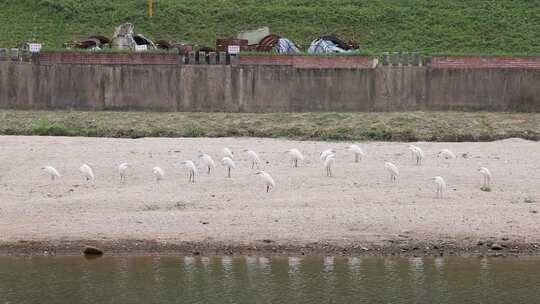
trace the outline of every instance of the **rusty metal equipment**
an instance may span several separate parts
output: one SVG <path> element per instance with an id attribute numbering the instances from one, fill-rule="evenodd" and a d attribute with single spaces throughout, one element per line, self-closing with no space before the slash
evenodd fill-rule
<path id="1" fill-rule="evenodd" d="M 164 40 L 159 40 L 155 42 L 157 49 L 163 49 L 167 50 L 172 48 L 172 44 L 168 41 Z"/>
<path id="2" fill-rule="evenodd" d="M 280 38 L 280 36 L 274 34 L 270 34 L 262 39 L 256 47 L 256 51 L 261 52 L 271 52 L 274 48 L 278 42 Z"/>
<path id="3" fill-rule="evenodd" d="M 188 43 L 173 43 L 166 40 L 157 40 L 155 44 L 157 49 L 170 50 L 176 49 L 180 55 L 188 56 L 189 52 L 193 51 L 194 49 L 193 45 Z"/>
<path id="4" fill-rule="evenodd" d="M 64 42 L 64 47 L 68 48 L 83 49 L 98 49 L 96 48 L 102 49 L 102 48 L 110 46 L 110 44 L 111 40 L 108 38 L 104 36 L 98 35 L 94 35 L 87 38 L 81 40 L 65 43 Z"/>
<path id="5" fill-rule="evenodd" d="M 179 53 L 186 56 L 190 53 L 189 52 L 193 51 L 194 48 L 192 44 L 184 43 L 173 43 L 172 46 L 172 48 L 174 48 L 178 49 Z"/>
<path id="6" fill-rule="evenodd" d="M 101 48 L 101 43 L 99 39 L 94 38 L 90 38 L 85 40 L 77 41 L 73 46 L 73 48 L 82 49 L 88 49 L 97 48 Z"/>

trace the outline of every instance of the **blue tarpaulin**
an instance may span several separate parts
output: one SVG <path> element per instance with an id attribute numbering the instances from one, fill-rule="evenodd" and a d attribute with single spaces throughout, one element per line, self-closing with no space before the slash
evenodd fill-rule
<path id="1" fill-rule="evenodd" d="M 286 38 L 279 38 L 279 39 L 275 47 L 276 52 L 281 54 L 290 53 L 298 53 L 300 52 L 293 42 Z"/>
<path id="2" fill-rule="evenodd" d="M 351 50 L 346 50 L 339 47 L 333 42 L 332 41 L 321 38 L 320 39 L 314 40 L 311 44 L 308 50 L 308 53 L 312 54 L 321 53 L 345 53 L 353 51 Z"/>

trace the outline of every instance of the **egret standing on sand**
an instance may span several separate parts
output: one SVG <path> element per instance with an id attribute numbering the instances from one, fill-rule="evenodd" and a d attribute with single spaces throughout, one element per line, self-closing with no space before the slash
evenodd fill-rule
<path id="1" fill-rule="evenodd" d="M 413 145 L 409 145 L 409 149 L 410 149 L 412 153 L 414 158 L 416 159 L 416 163 L 417 165 L 421 165 L 422 159 L 424 158 L 424 154 L 421 148 L 418 147 Z"/>
<path id="2" fill-rule="evenodd" d="M 95 177 L 92 169 L 89 165 L 85 164 L 83 164 L 79 169 L 80 172 L 83 173 L 83 174 L 87 181 L 94 181 Z"/>
<path id="3" fill-rule="evenodd" d="M 255 173 L 255 174 L 262 178 L 266 185 L 266 192 L 269 192 L 269 190 L 274 188 L 275 187 L 275 183 L 273 179 L 267 172 L 263 171 L 259 171 Z"/>
<path id="4" fill-rule="evenodd" d="M 231 159 L 235 158 L 234 157 L 234 153 L 227 147 L 226 147 L 222 149 L 222 151 L 226 157 L 227 157 Z"/>
<path id="5" fill-rule="evenodd" d="M 153 174 L 156 179 L 156 182 L 159 183 L 159 181 L 163 180 L 165 174 L 164 173 L 163 169 L 157 166 L 153 168 L 152 171 Z"/>
<path id="6" fill-rule="evenodd" d="M 61 176 L 57 169 L 51 166 L 46 166 L 42 168 L 50 177 L 53 182 L 56 178 L 60 178 Z"/>
<path id="7" fill-rule="evenodd" d="M 442 177 L 440 176 L 437 176 L 432 178 L 432 180 L 436 183 L 437 187 L 436 191 L 437 195 L 437 198 L 443 198 L 443 192 L 445 191 L 446 187 L 446 183 Z"/>
<path id="8" fill-rule="evenodd" d="M 326 175 L 327 177 L 331 177 L 332 175 L 332 167 L 334 166 L 335 162 L 335 154 L 331 154 L 327 156 L 324 161 L 324 167 L 326 171 Z"/>
<path id="9" fill-rule="evenodd" d="M 228 170 L 228 176 L 230 179 L 231 175 L 231 169 L 234 169 L 236 166 L 234 162 L 231 158 L 227 157 L 224 157 L 221 161 L 223 166 L 225 166 Z"/>
<path id="10" fill-rule="evenodd" d="M 202 162 L 204 166 L 206 166 L 208 170 L 206 174 L 210 174 L 211 170 L 216 168 L 216 165 L 214 161 L 210 155 L 201 153 L 198 157 Z"/>
<path id="11" fill-rule="evenodd" d="M 489 169 L 485 167 L 482 167 L 477 170 L 482 174 L 483 178 L 483 187 L 488 188 L 490 187 L 491 180 L 492 176 L 490 171 Z"/>
<path id="12" fill-rule="evenodd" d="M 120 175 L 120 180 L 123 181 L 126 179 L 127 171 L 130 166 L 128 163 L 121 163 L 118 167 L 119 177 Z"/>
<path id="13" fill-rule="evenodd" d="M 290 155 L 293 166 L 294 167 L 298 167 L 298 162 L 299 160 L 302 161 L 304 160 L 304 157 L 302 153 L 297 149 L 293 148 L 294 149 L 290 149 L 284 153 L 288 153 Z"/>
<path id="14" fill-rule="evenodd" d="M 355 157 L 355 161 L 356 163 L 360 161 L 366 155 L 362 148 L 358 145 L 357 144 L 353 144 L 349 146 L 345 149 L 352 151 L 354 153 Z"/>
<path id="15" fill-rule="evenodd" d="M 260 167 L 260 159 L 258 155 L 255 151 L 247 149 L 245 149 L 244 152 L 246 152 L 248 154 L 251 161 L 251 166 L 252 170 L 256 165 L 258 170 Z"/>
<path id="16" fill-rule="evenodd" d="M 385 162 L 385 167 L 388 172 L 389 172 L 391 181 L 396 181 L 399 174 L 399 170 L 398 170 L 397 166 L 390 162 Z"/>
<path id="17" fill-rule="evenodd" d="M 447 149 L 442 149 L 437 155 L 437 157 L 441 156 L 445 159 L 455 159 L 456 157 L 456 156 L 451 150 Z"/>
<path id="18" fill-rule="evenodd" d="M 196 183 L 195 182 L 195 177 L 198 173 L 197 167 L 195 166 L 194 162 L 190 160 L 186 160 L 179 163 L 187 168 L 188 168 L 189 173 L 189 177 L 188 182 Z"/>
<path id="19" fill-rule="evenodd" d="M 320 155 L 320 159 L 323 163 L 325 161 L 327 157 L 331 155 L 336 153 L 337 152 L 333 149 L 328 149 L 323 151 L 322 151 Z"/>

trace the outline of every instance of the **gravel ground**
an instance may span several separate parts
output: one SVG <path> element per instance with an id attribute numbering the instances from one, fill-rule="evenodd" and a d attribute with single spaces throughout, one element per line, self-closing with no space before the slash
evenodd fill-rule
<path id="1" fill-rule="evenodd" d="M 426 155 L 423 165 L 416 166 L 405 143 L 368 142 L 361 143 L 368 155 L 360 163 L 353 163 L 354 156 L 344 149 L 349 143 L 315 142 L 252 138 L 162 138 L 126 139 L 2 136 L 0 142 L 0 244 L 25 241 L 48 242 L 134 240 L 173 244 L 183 242 L 233 244 L 254 244 L 261 241 L 294 246 L 326 242 L 345 247 L 355 244 L 381 244 L 401 237 L 426 243 L 447 240 L 458 244 L 487 239 L 506 240 L 521 243 L 539 243 L 540 236 L 540 143 L 516 139 L 485 143 L 413 143 L 422 148 Z M 180 160 L 195 159 L 199 150 L 210 154 L 217 162 L 222 156 L 221 147 L 230 147 L 235 153 L 237 168 L 232 171 L 232 178 L 227 178 L 225 168 L 220 165 L 209 176 L 202 168 L 195 184 L 188 183 L 187 170 L 174 164 Z M 262 167 L 276 180 L 276 187 L 267 193 L 263 183 L 250 167 L 245 148 L 255 149 L 263 161 Z M 320 151 L 334 147 L 337 151 L 334 177 L 326 177 L 319 157 Z M 492 192 L 481 191 L 482 177 L 476 170 L 481 166 L 489 167 L 493 175 Z M 430 178 L 437 175 L 443 176 L 449 186 L 443 199 L 436 199 L 435 185 Z M 305 154 L 306 160 L 293 169 L 285 151 L 290 148 L 297 148 Z M 391 161 L 399 167 L 400 174 L 396 183 L 391 183 L 383 161 Z M 94 183 L 85 181 L 78 169 L 85 162 L 93 167 L 96 175 Z M 63 176 L 54 182 L 39 168 L 52 164 Z M 116 167 L 122 162 L 129 162 L 132 166 L 124 183 L 120 181 Z M 443 160 L 436 157 L 437 152 L 445 147 L 459 155 L 457 159 Z M 156 165 L 165 170 L 165 179 L 157 184 L 150 171 Z"/>

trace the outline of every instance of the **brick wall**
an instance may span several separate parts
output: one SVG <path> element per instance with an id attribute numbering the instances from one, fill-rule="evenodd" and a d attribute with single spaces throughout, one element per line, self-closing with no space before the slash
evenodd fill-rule
<path id="1" fill-rule="evenodd" d="M 293 66 L 294 68 L 305 69 L 314 69 L 318 68 L 322 69 L 327 68 L 340 68 L 357 69 L 374 68 L 375 63 L 373 58 L 366 56 L 273 56 L 267 55 L 269 56 L 240 56 L 238 65 L 280 65 Z"/>
<path id="2" fill-rule="evenodd" d="M 540 69 L 540 56 L 435 56 L 432 57 L 430 66 L 433 68 L 505 68 L 517 68 Z"/>
<path id="3" fill-rule="evenodd" d="M 175 54 L 153 53 L 88 53 L 66 52 L 43 52 L 39 54 L 39 64 L 55 64 L 59 63 L 68 64 L 125 65 L 175 65 L 179 63 L 179 56 Z M 299 69 L 323 69 L 327 68 L 366 69 L 374 68 L 377 60 L 368 56 L 293 56 L 250 55 L 246 56 L 240 56 L 238 65 L 292 66 Z M 434 56 L 431 60 L 430 68 L 517 68 L 540 69 L 540 56 Z"/>
<path id="4" fill-rule="evenodd" d="M 57 63 L 70 64 L 90 64 L 113 65 L 173 65 L 178 63 L 178 55 L 174 54 L 150 53 L 87 53 L 65 52 L 55 52 L 53 53 L 43 52 L 39 54 L 39 60 L 40 64 L 53 64 Z"/>
<path id="5" fill-rule="evenodd" d="M 260 55 L 255 55 L 253 56 L 240 56 L 238 64 L 241 65 L 284 65 L 293 66 L 293 60 L 294 56 L 282 56 Z"/>

